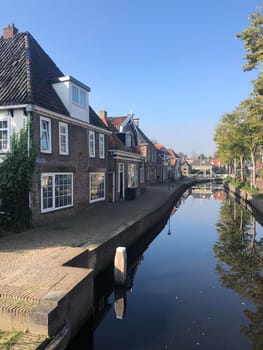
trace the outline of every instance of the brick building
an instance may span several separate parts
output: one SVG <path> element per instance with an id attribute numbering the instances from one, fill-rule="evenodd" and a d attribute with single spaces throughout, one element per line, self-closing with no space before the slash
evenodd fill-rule
<path id="1" fill-rule="evenodd" d="M 33 179 L 33 185 L 30 202 L 32 207 L 33 225 L 54 220 L 95 204 L 108 200 L 107 195 L 108 141 L 111 132 L 101 121 L 89 104 L 89 98 L 90 88 L 78 80 L 70 76 L 65 76 L 52 60 L 45 52 L 29 32 L 19 33 L 15 25 L 10 25 L 4 29 L 0 42 L 0 160 L 4 158 L 10 147 L 10 137 L 12 132 L 16 132 L 27 123 L 32 122 L 34 129 L 34 143 L 40 148 L 36 160 L 36 169 Z"/>

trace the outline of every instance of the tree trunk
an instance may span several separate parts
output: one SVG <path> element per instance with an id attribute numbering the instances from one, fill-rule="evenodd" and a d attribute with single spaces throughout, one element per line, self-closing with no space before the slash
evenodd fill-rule
<path id="1" fill-rule="evenodd" d="M 253 165 L 252 170 L 252 187 L 256 188 L 256 169 L 255 156 L 254 152 L 251 152 L 251 160 Z"/>
<path id="2" fill-rule="evenodd" d="M 240 172 L 241 180 L 244 181 L 244 175 L 243 160 L 243 155 L 240 155 Z"/>

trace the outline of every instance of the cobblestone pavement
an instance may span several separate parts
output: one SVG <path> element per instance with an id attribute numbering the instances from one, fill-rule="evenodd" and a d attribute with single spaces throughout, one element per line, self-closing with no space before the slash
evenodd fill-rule
<path id="1" fill-rule="evenodd" d="M 58 222 L 37 228 L 18 234 L 11 234 L 0 237 L 0 294 L 2 295 L 4 289 L 8 295 L 9 286 L 21 286 L 21 291 L 30 287 L 36 289 L 36 299 L 38 299 L 45 293 L 47 289 L 52 288 L 54 284 L 68 277 L 58 268 L 54 270 L 54 266 L 60 267 L 89 246 L 95 246 L 104 242 L 117 233 L 124 227 L 128 226 L 130 221 L 143 216 L 165 201 L 171 193 L 166 186 L 154 186 L 147 189 L 138 199 L 119 203 L 108 203 L 98 207 L 89 209 L 77 215 L 70 217 L 62 222 Z"/>

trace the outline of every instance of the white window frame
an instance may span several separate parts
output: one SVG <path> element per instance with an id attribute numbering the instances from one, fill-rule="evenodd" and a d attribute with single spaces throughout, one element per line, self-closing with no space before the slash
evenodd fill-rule
<path id="1" fill-rule="evenodd" d="M 96 148 L 95 150 L 96 145 L 95 138 L 96 136 L 94 131 L 89 130 L 89 134 L 88 132 L 89 138 L 89 156 L 93 158 L 96 156 Z"/>
<path id="2" fill-rule="evenodd" d="M 69 145 L 68 128 L 68 124 L 63 122 L 59 122 L 59 154 L 64 155 L 68 155 L 69 153 Z M 62 132 L 61 128 L 64 128 L 64 132 Z M 63 145 L 65 145 L 65 150 L 63 150 Z M 63 137 L 64 139 L 64 144 L 62 141 Z"/>
<path id="3" fill-rule="evenodd" d="M 100 159 L 104 159 L 105 157 L 105 139 L 104 134 L 99 134 L 99 157 Z"/>
<path id="4" fill-rule="evenodd" d="M 10 137 L 11 133 L 10 126 L 10 117 L 6 116 L 2 116 L 4 117 L 0 117 L 0 121 L 3 122 L 7 121 L 7 128 L 0 128 L 0 131 L 4 133 L 5 132 L 6 132 L 7 142 L 7 144 L 6 148 L 0 148 L 0 153 L 7 153 L 9 151 L 10 147 Z"/>
<path id="5" fill-rule="evenodd" d="M 137 188 L 138 186 L 138 164 L 135 164 L 131 163 L 133 164 L 128 164 L 128 188 Z"/>
<path id="6" fill-rule="evenodd" d="M 73 173 L 42 173 L 41 176 L 41 213 L 44 213 L 59 210 L 73 206 L 74 200 L 73 193 L 74 195 L 74 190 Z M 71 177 L 71 185 L 70 183 L 71 189 L 71 203 L 63 206 L 56 206 L 56 185 L 55 180 L 56 176 L 60 176 L 58 175 L 70 175 Z M 46 177 L 52 177 L 52 183 L 51 187 L 52 197 L 48 197 L 52 199 L 52 206 L 48 207 L 49 208 L 44 208 L 43 202 L 44 200 L 44 193 L 43 178 Z"/>
<path id="7" fill-rule="evenodd" d="M 52 143 L 51 126 L 51 120 L 52 119 L 41 116 L 40 119 L 40 151 L 43 153 L 52 153 Z M 47 134 L 47 139 L 48 145 L 47 149 L 43 149 L 42 146 L 42 135 L 43 131 L 47 132 L 45 131 L 47 130 L 43 130 L 42 125 L 42 121 L 46 122 L 48 123 Z"/>
<path id="8" fill-rule="evenodd" d="M 89 175 L 89 202 L 92 203 L 105 200 L 106 177 L 104 172 L 91 172 Z M 103 176 L 104 181 L 103 186 L 103 197 L 98 197 L 94 199 L 92 199 L 92 176 L 94 175 L 98 175 Z"/>
<path id="9" fill-rule="evenodd" d="M 132 134 L 130 133 L 126 133 L 125 138 L 125 143 L 126 147 L 131 148 L 132 148 Z"/>
<path id="10" fill-rule="evenodd" d="M 84 90 L 75 85 L 72 84 L 71 87 L 71 99 L 72 103 L 86 109 L 87 107 L 87 92 Z M 76 96 L 74 96 L 74 92 L 73 94 L 74 88 L 75 90 Z"/>

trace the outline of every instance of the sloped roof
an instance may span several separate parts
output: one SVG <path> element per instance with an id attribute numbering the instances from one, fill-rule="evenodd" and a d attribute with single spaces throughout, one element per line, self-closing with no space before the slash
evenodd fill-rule
<path id="1" fill-rule="evenodd" d="M 124 116 L 120 117 L 108 117 L 108 119 L 113 126 L 118 130 L 116 131 L 119 131 L 121 124 L 125 121 L 123 120 L 127 119 L 127 116 Z"/>
<path id="2" fill-rule="evenodd" d="M 154 145 L 157 150 L 158 151 L 169 155 L 169 153 L 167 149 L 161 144 L 158 143 L 154 144 Z"/>
<path id="3" fill-rule="evenodd" d="M 136 126 L 138 133 L 139 142 L 144 143 L 146 143 L 154 145 L 153 143 L 145 134 L 140 128 L 141 127 Z"/>
<path id="4" fill-rule="evenodd" d="M 109 138 L 109 149 L 115 149 L 125 151 L 127 151 L 127 149 L 125 146 L 115 134 L 118 130 L 113 124 L 110 119 L 112 118 L 107 118 L 107 122 L 109 130 L 113 131 Z"/>
<path id="5" fill-rule="evenodd" d="M 69 113 L 61 101 L 52 87 L 51 80 L 60 77 L 64 75 L 52 60 L 45 52 L 29 32 L 18 33 L 9 39 L 0 38 L 0 105 L 5 106 L 9 105 L 30 104 L 34 104 L 58 113 L 69 115 Z"/>
<path id="6" fill-rule="evenodd" d="M 108 130 L 110 129 L 103 123 L 103 122 L 100 118 L 92 108 L 93 107 L 89 106 L 89 112 L 90 124 L 91 124 L 98 127 Z"/>

